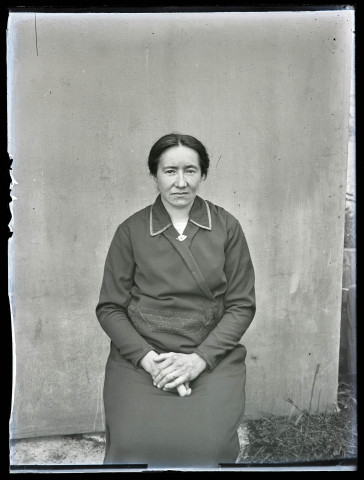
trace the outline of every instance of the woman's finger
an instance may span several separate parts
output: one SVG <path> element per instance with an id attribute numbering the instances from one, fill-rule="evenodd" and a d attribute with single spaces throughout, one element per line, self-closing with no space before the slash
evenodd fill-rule
<path id="1" fill-rule="evenodd" d="M 173 352 L 169 352 L 167 353 L 163 353 L 158 355 L 158 357 L 153 358 L 154 362 L 159 363 L 165 360 L 170 358 L 170 357 L 175 354 Z"/>
<path id="2" fill-rule="evenodd" d="M 173 358 L 169 357 L 167 357 L 167 358 L 159 360 L 158 358 L 154 359 L 154 362 L 155 366 L 159 371 L 160 372 L 172 365 L 173 365 L 174 361 Z"/>
<path id="3" fill-rule="evenodd" d="M 164 384 L 164 388 L 165 387 L 169 389 L 170 388 L 176 388 L 181 385 L 184 384 L 185 384 L 186 379 L 184 376 L 180 376 L 174 380 Z"/>
<path id="4" fill-rule="evenodd" d="M 173 367 L 169 367 L 159 372 L 155 377 L 153 381 L 153 384 L 160 388 L 164 387 L 166 383 L 173 381 L 179 376 L 177 372 L 173 370 Z"/>
<path id="5" fill-rule="evenodd" d="M 178 386 L 174 388 L 169 388 L 165 387 L 164 386 L 162 390 L 168 392 L 173 392 L 178 393 L 180 397 L 190 396 L 192 392 L 192 389 L 188 387 L 187 389 L 186 384 L 186 383 L 183 384 Z"/>
<path id="6" fill-rule="evenodd" d="M 186 385 L 187 384 L 183 384 L 177 387 L 178 394 L 182 397 L 189 396 L 190 396 L 192 392 L 192 389 L 188 387 L 188 389 Z"/>
<path id="7" fill-rule="evenodd" d="M 187 392 L 187 390 L 184 384 L 177 386 L 177 389 L 179 396 L 186 396 Z"/>

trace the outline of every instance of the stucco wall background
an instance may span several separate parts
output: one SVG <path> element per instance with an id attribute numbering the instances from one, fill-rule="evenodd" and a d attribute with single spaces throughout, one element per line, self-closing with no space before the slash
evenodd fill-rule
<path id="1" fill-rule="evenodd" d="M 157 192 L 153 181 L 148 175 L 146 161 L 151 145 L 163 134 L 175 131 L 192 134 L 204 142 L 210 153 L 211 171 L 199 194 L 226 209 L 239 218 L 248 240 L 256 272 L 257 316 L 242 341 L 247 347 L 247 390 L 246 415 L 289 414 L 293 408 L 288 397 L 300 408 L 326 412 L 335 405 L 338 372 L 341 295 L 353 21 L 353 11 L 180 14 L 71 14 L 11 13 L 8 26 L 8 108 L 9 153 L 13 159 L 12 237 L 9 243 L 9 278 L 13 328 L 14 376 L 11 435 L 15 437 L 103 431 L 102 385 L 109 342 L 94 317 L 105 257 L 116 227 L 131 213 L 153 202 Z"/>

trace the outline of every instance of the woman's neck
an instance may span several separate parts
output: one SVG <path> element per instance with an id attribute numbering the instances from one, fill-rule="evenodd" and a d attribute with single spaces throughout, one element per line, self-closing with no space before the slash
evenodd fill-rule
<path id="1" fill-rule="evenodd" d="M 174 208 L 169 204 L 165 203 L 162 197 L 162 202 L 168 213 L 173 223 L 184 222 L 188 220 L 190 211 L 192 206 L 192 204 L 185 207 L 179 208 Z"/>

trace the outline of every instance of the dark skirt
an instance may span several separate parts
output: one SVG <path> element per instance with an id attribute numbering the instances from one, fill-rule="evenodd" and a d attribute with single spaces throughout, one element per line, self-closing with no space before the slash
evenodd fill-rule
<path id="1" fill-rule="evenodd" d="M 234 463 L 239 453 L 239 443 L 237 431 L 244 412 L 245 400 L 245 364 L 246 348 L 240 344 L 223 358 L 219 362 L 211 372 L 204 372 L 190 384 L 193 393 L 188 397 L 181 397 L 176 393 L 165 392 L 153 386 L 151 376 L 141 368 L 136 368 L 121 356 L 115 346 L 111 343 L 111 350 L 106 367 L 104 390 L 104 399 L 106 423 L 106 451 L 104 463 L 110 464 L 148 464 L 148 468 L 199 468 L 215 468 L 221 463 Z"/>

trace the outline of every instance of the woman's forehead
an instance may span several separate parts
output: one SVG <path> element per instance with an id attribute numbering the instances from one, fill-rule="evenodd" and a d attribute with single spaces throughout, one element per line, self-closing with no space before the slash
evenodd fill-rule
<path id="1" fill-rule="evenodd" d="M 162 167 L 169 165 L 179 166 L 183 165 L 184 166 L 188 165 L 195 166 L 199 166 L 199 156 L 197 152 L 193 149 L 188 147 L 180 146 L 177 146 L 166 149 L 162 154 L 159 162 Z"/>

